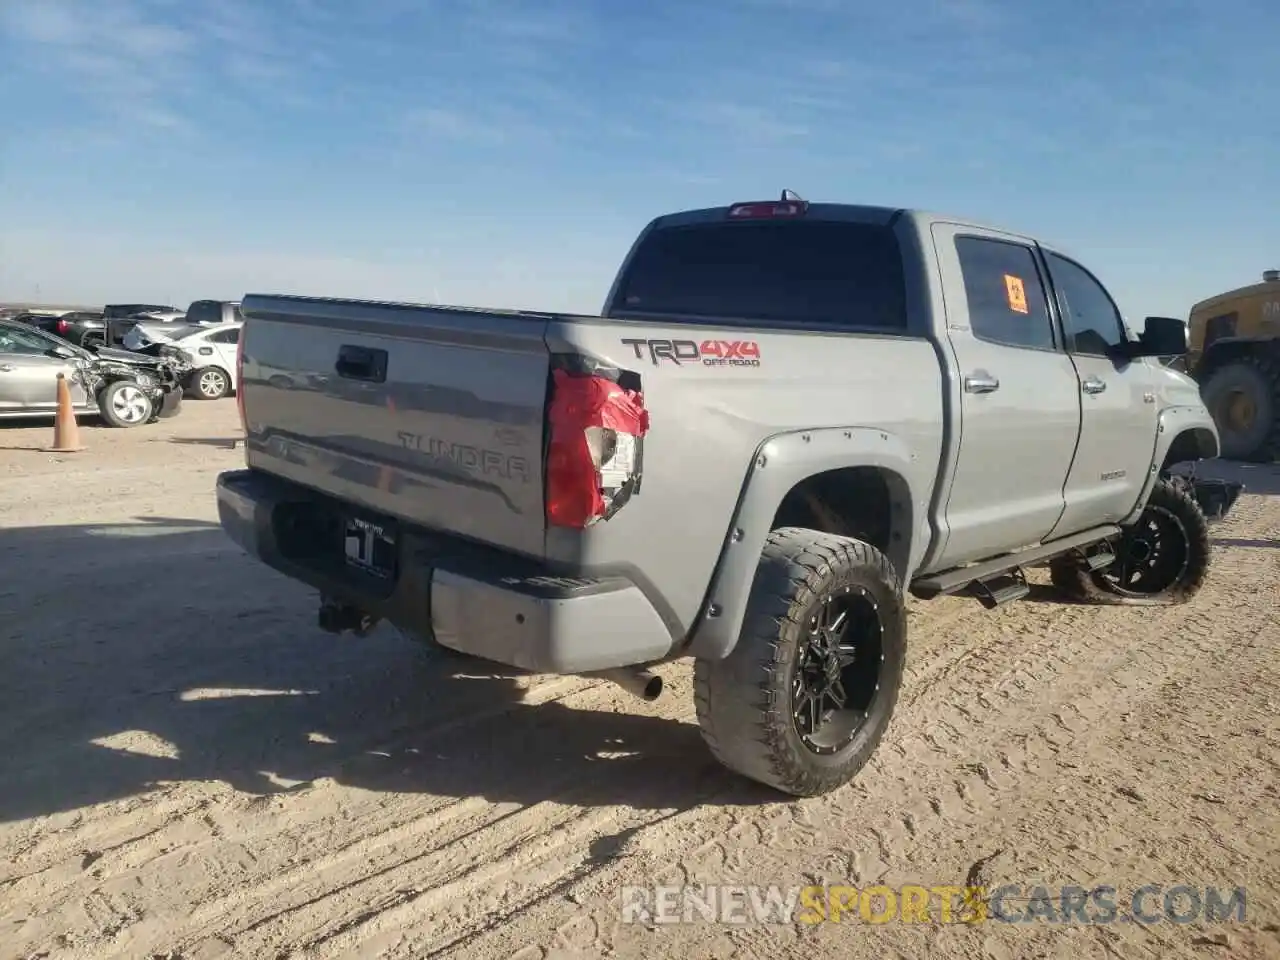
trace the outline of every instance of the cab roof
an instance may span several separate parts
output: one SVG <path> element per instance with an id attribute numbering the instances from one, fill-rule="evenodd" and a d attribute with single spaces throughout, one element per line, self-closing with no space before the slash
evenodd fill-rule
<path id="1" fill-rule="evenodd" d="M 796 219 L 856 222 L 888 227 L 897 220 L 904 218 L 912 220 L 921 232 L 926 232 L 934 223 L 947 223 L 996 233 L 1036 244 L 1047 250 L 1055 250 L 1052 246 L 1034 237 L 1003 226 L 922 209 L 881 205 L 872 205 L 759 199 L 718 206 L 679 211 L 659 216 L 651 222 L 648 229 L 659 229 L 735 219 L 730 214 L 735 208 L 790 204 L 797 203 L 803 206 L 803 213 L 794 215 Z"/>

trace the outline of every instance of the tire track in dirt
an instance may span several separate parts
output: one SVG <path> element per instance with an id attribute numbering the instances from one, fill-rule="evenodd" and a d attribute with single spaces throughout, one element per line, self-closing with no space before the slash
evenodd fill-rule
<path id="1" fill-rule="evenodd" d="M 540 755 L 538 714 L 519 715 L 551 680 L 532 679 L 524 701 L 479 706 L 431 728 L 384 728 L 338 746 L 326 764 L 310 766 L 310 786 L 261 799 L 191 781 L 7 832 L 6 853 L 21 835 L 23 872 L 0 895 L 30 903 L 45 896 L 44 914 L 71 932 L 76 949 L 96 955 L 146 956 L 158 949 L 233 950 L 240 955 L 376 956 L 500 956 L 520 950 L 542 957 L 554 946 L 592 956 L 683 943 L 728 955 L 785 957 L 814 949 L 801 935 L 783 931 L 744 944 L 733 930 L 681 928 L 660 941 L 634 927 L 618 928 L 609 894 L 622 881 L 654 882 L 654 876 L 772 879 L 823 873 L 832 879 L 894 877 L 915 881 L 944 841 L 990 823 L 996 811 L 1042 803 L 1076 775 L 1061 759 L 1089 755 L 1113 707 L 1141 704 L 1166 682 L 1190 676 L 1211 652 L 1212 617 L 1237 608 L 1276 613 L 1223 578 L 1259 578 L 1277 559 L 1261 550 L 1219 550 L 1210 587 L 1189 608 L 1191 641 L 1167 657 L 1127 649 L 1125 633 L 1144 638 L 1178 623 L 1175 614 L 1025 602 L 988 614 L 975 601 L 943 600 L 912 609 L 912 654 L 900 712 L 880 752 L 856 784 L 824 800 L 754 806 L 759 797 L 680 738 L 668 762 L 601 760 L 595 783 L 582 782 L 582 763 L 562 775 L 516 762 L 508 780 L 486 779 L 472 796 L 397 791 L 397 780 L 363 776 L 369 765 L 394 767 L 431 740 L 448 742 L 450 751 Z M 686 664 L 663 667 L 673 693 L 656 704 L 639 704 L 603 684 L 571 685 L 544 702 L 587 728 L 624 712 L 691 729 Z M 1215 537 L 1273 538 L 1278 514 L 1260 498 L 1246 498 Z M 84 838 L 124 841 L 78 877 Z M 646 751 L 641 737 L 622 747 Z M 61 822 L 53 838 L 39 833 Z M 652 782 L 665 769 L 669 783 Z"/>
<path id="2" fill-rule="evenodd" d="M 1216 581 L 1189 607 L 1136 610 L 1116 607 L 1062 606 L 1050 613 L 1032 613 L 1015 628 L 1023 645 L 1014 649 L 996 645 L 968 648 L 961 667 L 936 672 L 936 682 L 907 705 L 890 734 L 922 725 L 924 732 L 900 739 L 894 749 L 880 752 L 856 785 L 823 800 L 802 802 L 798 808 L 815 807 L 830 822 L 863 821 L 864 833 L 837 835 L 849 847 L 828 880 L 870 882 L 923 864 L 941 836 L 980 822 L 986 811 L 1012 792 L 1031 803 L 1049 795 L 1037 788 L 1034 774 L 1072 745 L 1106 736 L 1105 716 L 1140 700 L 1167 678 L 1188 675 L 1219 646 L 1212 639 L 1215 615 L 1235 599 L 1234 592 L 1219 582 L 1237 572 L 1257 575 L 1258 562 L 1219 552 Z M 715 878 L 723 880 L 729 856 L 720 826 L 708 823 L 706 831 L 715 837 L 649 883 L 683 883 L 698 877 L 697 858 L 710 854 Z M 602 933 L 609 925 L 598 910 L 593 916 L 594 938 L 578 947 L 602 951 L 619 949 L 618 932 Z M 452 945 L 484 956 L 499 954 L 510 934 L 495 933 L 484 943 L 462 939 Z M 518 908 L 506 912 L 507 921 L 546 927 L 564 902 L 544 907 L 542 917 L 523 917 Z M 1126 635 L 1139 632 L 1147 637 L 1181 636 L 1173 650 L 1154 644 L 1126 643 Z M 441 941 L 437 937 L 407 940 L 405 955 L 422 955 Z M 680 817 L 722 819 L 718 812 L 692 811 L 662 823 L 659 834 L 672 831 Z M 1249 530 L 1258 514 L 1232 526 Z M 619 867 L 613 884 L 625 883 L 625 872 Z M 895 812 L 866 815 L 877 806 Z M 1263 613 L 1275 617 L 1275 601 Z M 918 875 L 901 877 L 906 883 L 921 879 Z M 1093 620 L 1096 631 L 1081 630 Z M 935 690 L 949 675 L 951 684 Z"/>
<path id="3" fill-rule="evenodd" d="M 498 864 L 470 872 L 465 882 L 438 877 L 428 884 L 419 879 L 416 888 L 402 889 L 387 899 L 383 909 L 369 907 L 357 898 L 362 905 L 352 916 L 344 916 L 331 924 L 333 931 L 305 941 L 303 948 L 313 949 L 364 925 L 373 923 L 377 928 L 388 926 L 394 928 L 396 912 L 386 917 L 386 910 L 415 915 L 425 910 L 432 914 L 436 904 L 464 898 L 478 888 L 519 869 L 527 870 L 554 858 L 554 845 L 546 854 L 533 854 L 527 849 L 516 845 L 500 858 Z M 599 826 L 627 816 L 626 810 L 611 810 L 586 818 L 573 830 L 565 833 L 561 845 L 566 846 L 581 839 L 584 833 L 599 836 Z M 706 772 L 713 775 L 716 786 L 705 795 L 704 800 L 725 789 L 736 789 L 737 785 L 726 788 L 718 767 L 708 760 L 703 761 Z M 559 882 L 580 868 L 579 864 L 567 863 L 561 868 L 552 869 L 548 882 Z M 379 868 L 375 876 L 381 880 L 392 880 L 384 871 L 390 870 L 394 876 L 413 861 L 400 860 L 390 866 Z M 302 906 L 328 913 L 333 908 L 330 904 L 308 900 Z M 555 804 L 572 803 L 572 792 L 556 795 Z M 269 919 L 274 923 L 289 917 L 294 911 L 282 910 Z M 521 814 L 528 813 L 534 820 L 545 815 L 536 808 L 526 808 Z M 255 890 L 252 898 L 258 900 L 265 891 Z M 590 706 L 589 694 L 580 706 Z M 222 935 L 241 942 L 225 930 Z M 257 931 L 262 924 L 254 923 L 251 930 Z M 967 619 L 972 614 L 967 611 L 960 616 Z M 668 714 L 668 719 L 674 722 L 677 718 Z M 687 712 L 687 706 L 677 707 Z M 616 695 L 608 699 L 616 702 Z"/>
<path id="4" fill-rule="evenodd" d="M 434 918 L 440 905 L 464 901 L 479 889 L 515 872 L 542 865 L 542 883 L 556 884 L 579 873 L 586 857 L 572 855 L 549 867 L 545 865 L 561 850 L 580 850 L 588 837 L 618 817 L 618 811 L 607 810 L 587 815 L 558 834 L 558 842 L 530 846 L 517 841 L 496 849 L 488 845 L 478 855 L 487 865 L 451 875 L 433 871 L 430 877 L 419 877 L 407 888 L 395 881 L 412 879 L 412 872 L 404 869 L 415 860 L 396 858 L 401 862 L 380 869 L 368 879 L 398 891 L 389 897 L 369 899 L 355 894 L 364 879 L 353 886 L 332 889 L 317 900 L 309 900 L 303 904 L 314 916 L 302 929 L 330 927 L 330 931 L 298 943 L 299 948 L 314 949 L 331 944 L 338 948 L 348 946 L 363 954 L 365 946 L 355 933 L 365 936 L 389 929 L 394 931 L 425 911 Z M 1103 614 L 1126 616 L 1132 612 L 1075 606 L 1048 608 L 1044 614 L 1019 624 L 1017 636 L 1034 641 L 1032 650 L 1023 649 L 1011 664 L 1001 664 L 999 646 L 969 647 L 967 670 L 979 669 L 968 680 L 968 689 L 1004 692 L 1002 707 L 1007 711 L 1011 701 L 1024 700 L 1034 691 L 1024 678 L 1043 685 L 1064 675 L 1066 666 L 1081 655 L 1088 657 L 1114 639 L 1114 629 L 1096 638 L 1092 649 L 1061 648 L 1052 673 L 1028 673 L 1028 661 L 1041 661 L 1047 648 L 1055 645 L 1053 626 L 1072 628 L 1080 621 Z M 946 802 L 947 791 L 935 784 L 928 797 L 895 821 L 869 830 L 875 850 L 865 849 L 858 856 L 861 876 L 876 879 L 911 838 L 929 837 L 929 819 L 953 825 L 976 816 L 975 810 L 990 799 L 983 794 L 1000 789 L 1000 783 L 986 764 L 972 764 L 965 778 L 953 784 L 959 804 Z M 923 750 L 937 753 L 941 761 L 953 761 L 957 755 L 974 749 L 970 728 L 986 719 L 981 707 L 944 714 L 926 731 L 918 750 L 899 744 L 904 759 Z M 330 897 L 350 893 L 353 906 L 335 917 Z M 544 815 L 539 806 L 520 810 L 536 833 Z M 894 776 L 880 756 L 868 771 L 874 776 Z M 951 708 L 965 699 L 965 690 L 957 689 L 940 705 Z M 928 784 L 917 759 L 911 768 L 919 790 Z M 1007 768 L 1018 764 L 1016 751 L 1004 751 L 1000 762 Z M 1071 685 L 1096 688 L 1093 673 Z M 1038 732 L 1054 750 L 1054 736 L 1042 727 Z M 291 939 L 273 935 L 260 943 L 289 943 Z M 258 941 L 244 943 L 233 937 L 238 949 L 251 949 Z M 717 850 L 722 864 L 725 851 L 715 841 L 710 849 Z M 996 701 L 988 699 L 987 714 L 996 709 Z M 559 802 L 572 803 L 572 794 L 558 797 Z M 1165 619 L 1174 619 L 1178 614 L 1163 610 Z M 500 830 L 491 835 L 494 843 L 502 839 Z M 1056 723 L 1068 730 L 1060 713 Z M 254 890 L 253 900 L 260 900 L 259 893 L 271 892 Z M 294 925 L 299 918 L 285 910 Z M 647 825 L 641 817 L 640 838 Z M 1008 685 L 1017 690 L 1021 697 L 1005 689 Z M 1016 727 L 1021 715 L 1006 725 Z M 1105 675 L 1110 664 L 1097 668 Z M 634 831 L 637 817 L 629 818 Z M 258 932 L 259 923 L 246 932 Z M 434 952 L 427 943 L 420 948 Z M 435 811 L 422 811 L 425 818 Z M 282 915 L 270 918 L 276 924 Z M 1006 727 L 994 728 L 996 735 Z M 859 798 L 858 807 L 868 799 Z"/>
<path id="5" fill-rule="evenodd" d="M 366 802 L 358 817 L 347 816 L 358 826 L 318 860 L 304 858 L 292 865 L 282 858 L 273 858 L 262 842 L 267 838 L 278 848 L 295 848 L 300 838 L 320 827 L 306 806 L 287 808 L 304 815 L 276 817 L 278 830 L 263 829 L 262 802 L 297 796 L 291 792 L 248 799 L 229 791 L 218 797 L 187 798 L 175 811 L 149 805 L 144 801 L 132 803 L 114 816 L 122 829 L 130 826 L 136 835 L 117 840 L 101 818 L 87 822 L 78 816 L 75 829 L 66 831 L 66 846 L 41 845 L 38 867 L 30 854 L 15 864 L 28 872 L 8 878 L 6 895 L 20 898 L 28 887 L 45 900 L 82 883 L 85 857 L 94 857 L 96 878 L 133 874 L 145 878 L 147 868 L 183 857 L 212 862 L 238 843 L 257 848 L 251 865 L 272 871 L 275 879 L 253 890 L 252 898 L 294 885 L 313 872 L 366 855 L 380 847 L 393 846 L 420 832 L 418 822 L 429 819 L 435 829 L 444 829 L 452 820 L 489 812 L 490 806 L 483 798 L 448 799 L 432 804 L 412 803 L 390 806 Z M 455 732 L 459 726 L 496 720 L 516 709 L 554 702 L 600 685 L 596 682 L 554 677 L 527 687 L 523 700 L 480 710 L 464 718 L 447 721 L 412 734 L 419 747 Z M 405 741 L 409 734 L 402 732 L 394 742 L 381 737 L 348 749 L 346 758 L 336 759 L 316 780 L 331 779 L 346 764 L 385 750 L 388 743 Z M 186 873 L 177 885 L 197 903 L 211 895 L 192 887 Z M 138 834 L 139 824 L 131 815 L 141 808 L 155 825 Z M 238 884 L 227 887 L 225 900 L 233 901 L 244 897 Z M 213 876 L 200 872 L 209 884 L 226 885 L 227 874 Z M 91 854 L 82 840 L 91 828 L 95 841 Z M 193 916 L 200 919 L 209 912 L 208 904 Z M 316 814 L 329 818 L 330 811 L 323 806 Z"/>
<path id="6" fill-rule="evenodd" d="M 324 815 L 318 822 L 308 814 L 314 804 L 291 805 L 290 823 L 276 831 L 266 826 L 253 810 L 259 804 L 242 802 L 233 791 L 207 789 L 193 799 L 189 789 L 171 810 L 152 809 L 148 827 L 140 831 L 134 811 L 147 811 L 154 798 L 135 798 L 76 813 L 75 825 L 63 833 L 45 834 L 41 842 L 14 859 L 25 875 L 9 879 L 21 885 L 10 893 L 18 897 L 30 890 L 45 900 L 83 886 L 84 882 L 130 873 L 145 876 L 149 867 L 162 868 L 178 860 L 199 865 L 226 856 L 225 869 L 186 871 L 176 890 L 167 891 L 175 902 L 203 903 L 193 917 L 216 917 L 221 910 L 237 916 L 236 901 L 269 902 L 276 889 L 292 884 L 295 877 L 316 868 L 315 860 L 305 855 L 293 863 L 273 855 L 273 847 L 290 847 L 312 830 L 325 828 Z M 464 736 L 468 727 L 505 716 L 521 708 L 578 694 L 579 708 L 603 705 L 611 709 L 627 709 L 634 701 L 623 700 L 610 685 L 573 678 L 533 678 L 522 700 L 468 713 L 425 729 L 410 729 L 369 739 L 355 747 L 348 743 L 343 756 L 313 778 L 313 784 L 340 773 L 343 765 L 372 753 L 392 753 L 411 742 L 423 746 L 425 740 L 450 734 Z M 353 856 L 364 855 L 371 848 L 394 847 L 403 833 L 418 830 L 420 822 L 431 821 L 434 829 L 472 809 L 482 809 L 486 801 L 476 799 L 455 812 L 452 800 L 442 805 L 400 804 L 388 808 L 379 804 L 363 804 L 357 828 L 346 827 L 341 841 L 329 853 L 350 848 Z M 191 884 L 193 875 L 207 886 L 221 885 L 230 892 L 212 903 Z M 254 823 L 247 831 L 212 831 L 210 821 L 232 825 L 240 818 Z M 256 885 L 253 873 L 239 873 L 239 868 L 267 871 L 280 878 L 263 888 Z M 661 716 L 681 707 L 678 693 L 662 703 Z M 87 878 L 80 866 L 87 854 L 99 860 Z M 262 800 L 283 803 L 302 796 L 288 793 Z M 127 620 L 136 614 L 117 608 L 112 617 Z M 234 850 L 237 845 L 255 849 L 252 859 Z M 117 836 L 113 824 L 133 833 Z M 682 673 L 679 664 L 665 670 Z M 112 924 L 113 936 L 122 932 Z M 678 691 L 677 679 L 669 684 Z"/>

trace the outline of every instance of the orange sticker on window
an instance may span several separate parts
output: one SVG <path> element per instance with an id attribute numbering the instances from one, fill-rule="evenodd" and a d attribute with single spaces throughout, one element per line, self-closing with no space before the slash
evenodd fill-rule
<path id="1" fill-rule="evenodd" d="M 1029 313 L 1023 281 L 1018 277 L 1005 274 L 1004 279 L 1008 302 L 1010 309 L 1018 313 L 1025 314 Z"/>

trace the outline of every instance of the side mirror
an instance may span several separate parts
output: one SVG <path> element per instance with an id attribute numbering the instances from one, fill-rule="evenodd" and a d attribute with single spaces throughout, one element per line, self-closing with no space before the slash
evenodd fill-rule
<path id="1" fill-rule="evenodd" d="M 1186 324 L 1177 318 L 1159 317 L 1146 317 L 1145 328 L 1137 341 L 1128 343 L 1128 352 L 1131 357 L 1180 357 L 1185 355 L 1188 349 Z"/>
<path id="2" fill-rule="evenodd" d="M 72 350 L 64 346 L 56 345 L 51 348 L 49 352 L 56 357 L 64 359 L 71 359 L 76 357 L 76 353 Z"/>

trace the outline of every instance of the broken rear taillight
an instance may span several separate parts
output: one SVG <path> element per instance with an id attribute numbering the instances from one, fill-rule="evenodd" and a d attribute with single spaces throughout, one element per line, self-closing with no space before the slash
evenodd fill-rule
<path id="1" fill-rule="evenodd" d="M 635 491 L 639 480 L 642 438 L 648 431 L 649 419 L 640 391 L 629 390 L 604 377 L 555 370 L 548 416 L 550 435 L 546 468 L 545 512 L 548 526 L 582 529 L 612 516 Z"/>

